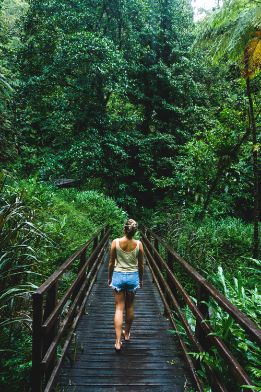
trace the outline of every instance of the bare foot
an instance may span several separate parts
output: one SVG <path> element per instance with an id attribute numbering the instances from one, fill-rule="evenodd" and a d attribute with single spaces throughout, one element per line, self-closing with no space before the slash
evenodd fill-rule
<path id="1" fill-rule="evenodd" d="M 118 352 L 119 351 L 121 350 L 122 342 L 116 342 L 115 344 L 115 348 Z"/>
<path id="2" fill-rule="evenodd" d="M 129 341 L 130 339 L 130 333 L 128 334 L 124 332 L 126 331 L 123 331 L 123 334 L 125 338 L 125 341 Z"/>

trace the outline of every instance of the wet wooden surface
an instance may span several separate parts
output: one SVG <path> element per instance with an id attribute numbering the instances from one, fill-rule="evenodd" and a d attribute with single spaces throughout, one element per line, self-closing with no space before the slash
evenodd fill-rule
<path id="1" fill-rule="evenodd" d="M 134 303 L 134 319 L 131 331 L 130 341 L 126 342 L 122 337 L 122 348 L 119 354 L 114 349 L 115 338 L 114 325 L 114 316 L 115 308 L 112 288 L 107 287 L 108 253 L 102 266 L 86 307 L 87 314 L 82 316 L 77 329 L 77 347 L 83 346 L 84 351 L 77 350 L 75 363 L 71 366 L 68 360 L 64 361 L 57 382 L 57 391 L 78 392 L 86 391 L 121 392 L 147 391 L 160 392 L 187 392 L 192 390 L 190 374 L 184 361 L 175 335 L 170 332 L 171 324 L 163 315 L 164 308 L 159 294 L 152 279 L 149 269 L 145 265 L 144 278 L 144 287 L 138 291 Z M 69 356 L 73 359 L 74 353 L 73 347 L 69 352 Z"/>

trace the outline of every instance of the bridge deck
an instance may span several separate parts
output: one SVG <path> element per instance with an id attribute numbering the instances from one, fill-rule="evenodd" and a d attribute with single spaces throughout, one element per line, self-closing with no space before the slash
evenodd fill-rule
<path id="1" fill-rule="evenodd" d="M 176 336 L 167 331 L 171 328 L 171 324 L 163 315 L 164 308 L 156 286 L 152 282 L 151 274 L 147 266 L 145 266 L 144 277 L 144 287 L 138 291 L 134 303 L 134 310 L 135 314 L 131 332 L 131 339 L 128 343 L 122 339 L 123 343 L 121 352 L 117 354 L 114 348 L 115 339 L 114 326 L 114 317 L 115 307 L 112 289 L 107 286 L 108 253 L 102 266 L 86 307 L 87 314 L 82 316 L 77 329 L 77 346 L 83 345 L 84 351 L 77 351 L 75 363 L 71 366 L 66 359 L 63 364 L 58 380 L 58 391 L 75 392 L 89 391 L 96 392 L 100 391 L 107 392 L 135 391 L 182 392 L 190 391 L 192 387 L 191 377 L 183 358 Z M 73 358 L 73 348 L 69 355 Z"/>

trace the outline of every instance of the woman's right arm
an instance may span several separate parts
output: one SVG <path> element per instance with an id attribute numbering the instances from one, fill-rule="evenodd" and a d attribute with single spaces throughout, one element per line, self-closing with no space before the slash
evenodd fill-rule
<path id="1" fill-rule="evenodd" d="M 142 288 L 143 284 L 143 278 L 144 266 L 143 262 L 144 252 L 143 245 L 140 241 L 139 243 L 139 246 L 138 261 L 139 280 L 140 284 L 139 288 Z"/>
<path id="2" fill-rule="evenodd" d="M 116 240 L 113 240 L 111 247 L 110 259 L 109 263 L 108 278 L 108 286 L 110 286 L 112 279 L 113 272 L 115 264 L 116 254 Z"/>

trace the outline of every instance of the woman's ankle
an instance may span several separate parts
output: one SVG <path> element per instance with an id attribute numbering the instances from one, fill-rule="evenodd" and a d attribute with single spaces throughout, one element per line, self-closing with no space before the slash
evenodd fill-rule
<path id="1" fill-rule="evenodd" d="M 130 332 L 128 332 L 124 331 L 124 334 L 125 340 L 129 340 L 130 338 Z"/>

